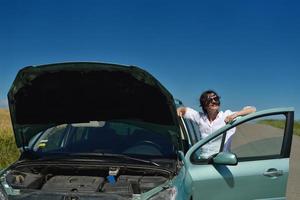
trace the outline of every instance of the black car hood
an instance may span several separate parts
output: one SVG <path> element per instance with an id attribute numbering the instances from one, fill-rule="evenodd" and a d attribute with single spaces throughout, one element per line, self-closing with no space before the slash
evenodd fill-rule
<path id="1" fill-rule="evenodd" d="M 33 67 L 26 67 L 19 71 L 9 91 L 8 96 L 9 105 L 16 141 L 18 147 L 27 146 L 30 139 L 39 132 L 48 128 L 59 124 L 68 123 L 85 122 L 99 120 L 127 119 L 160 124 L 168 127 L 179 134 L 179 129 L 173 97 L 154 77 L 147 72 L 137 67 L 100 63 L 80 62 L 78 63 L 64 63 L 45 65 Z"/>

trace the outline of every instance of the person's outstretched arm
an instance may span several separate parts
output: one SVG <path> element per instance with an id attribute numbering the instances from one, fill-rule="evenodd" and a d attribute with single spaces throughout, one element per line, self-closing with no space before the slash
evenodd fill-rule
<path id="1" fill-rule="evenodd" d="M 247 115 L 256 111 L 256 108 L 252 106 L 247 106 L 245 107 L 241 110 L 230 115 L 225 118 L 225 123 L 228 123 L 232 121 L 237 117 L 239 116 L 243 116 Z"/>

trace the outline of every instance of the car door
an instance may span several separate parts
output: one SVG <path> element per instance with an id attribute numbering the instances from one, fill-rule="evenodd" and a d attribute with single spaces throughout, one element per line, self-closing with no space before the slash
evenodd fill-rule
<path id="1" fill-rule="evenodd" d="M 181 117 L 178 117 L 179 124 L 181 129 L 181 139 L 183 140 L 184 148 L 186 151 L 198 141 L 199 141 L 200 137 L 200 134 L 199 129 L 195 122 L 189 119 Z M 175 99 L 175 102 L 176 108 L 183 107 L 185 107 L 184 106 L 181 100 Z"/>
<path id="2" fill-rule="evenodd" d="M 182 129 L 182 130 L 186 136 L 188 140 L 188 142 L 189 148 L 195 144 L 196 142 L 200 140 L 200 133 L 199 128 L 196 124 L 196 123 L 189 119 L 184 118 L 180 117 L 178 118 L 180 119 L 179 123 Z"/>
<path id="3" fill-rule="evenodd" d="M 227 125 L 213 134 L 195 144 L 187 153 L 185 157 L 185 161 L 187 166 L 187 179 L 186 185 L 191 184 L 191 189 L 190 193 L 193 200 L 208 199 L 277 199 L 285 199 L 285 195 L 289 169 L 289 158 L 290 154 L 293 129 L 293 108 L 283 108 L 281 109 L 273 109 L 257 112 L 238 119 L 231 124 Z M 232 165 L 226 164 L 226 160 L 223 164 L 216 164 L 212 162 L 212 158 L 216 156 L 216 154 L 206 158 L 201 155 L 201 151 L 204 146 L 218 141 L 220 145 L 220 152 L 229 152 L 237 157 L 237 165 Z M 226 136 L 226 132 L 235 128 L 235 132 L 230 138 Z M 225 143 L 229 148 L 224 149 Z"/>

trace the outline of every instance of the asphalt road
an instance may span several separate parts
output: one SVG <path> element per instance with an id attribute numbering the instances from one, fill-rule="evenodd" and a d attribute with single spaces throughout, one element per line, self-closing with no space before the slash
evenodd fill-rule
<path id="1" fill-rule="evenodd" d="M 287 190 L 287 199 L 290 200 L 299 200 L 300 198 L 300 137 L 295 135 L 293 137 L 292 149 L 290 161 L 290 170 L 288 183 Z"/>

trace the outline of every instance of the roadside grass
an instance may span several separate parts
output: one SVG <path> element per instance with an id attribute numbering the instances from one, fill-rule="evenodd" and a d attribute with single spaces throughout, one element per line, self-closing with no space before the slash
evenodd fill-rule
<path id="1" fill-rule="evenodd" d="M 14 162 L 18 159 L 20 154 L 15 144 L 15 140 L 13 134 L 12 127 L 10 119 L 9 111 L 5 109 L 0 109 L 0 169 L 5 167 Z"/>
<path id="2" fill-rule="evenodd" d="M 300 135 L 300 121 L 295 121 L 294 124 L 294 134 L 298 135 L 299 137 Z"/>

